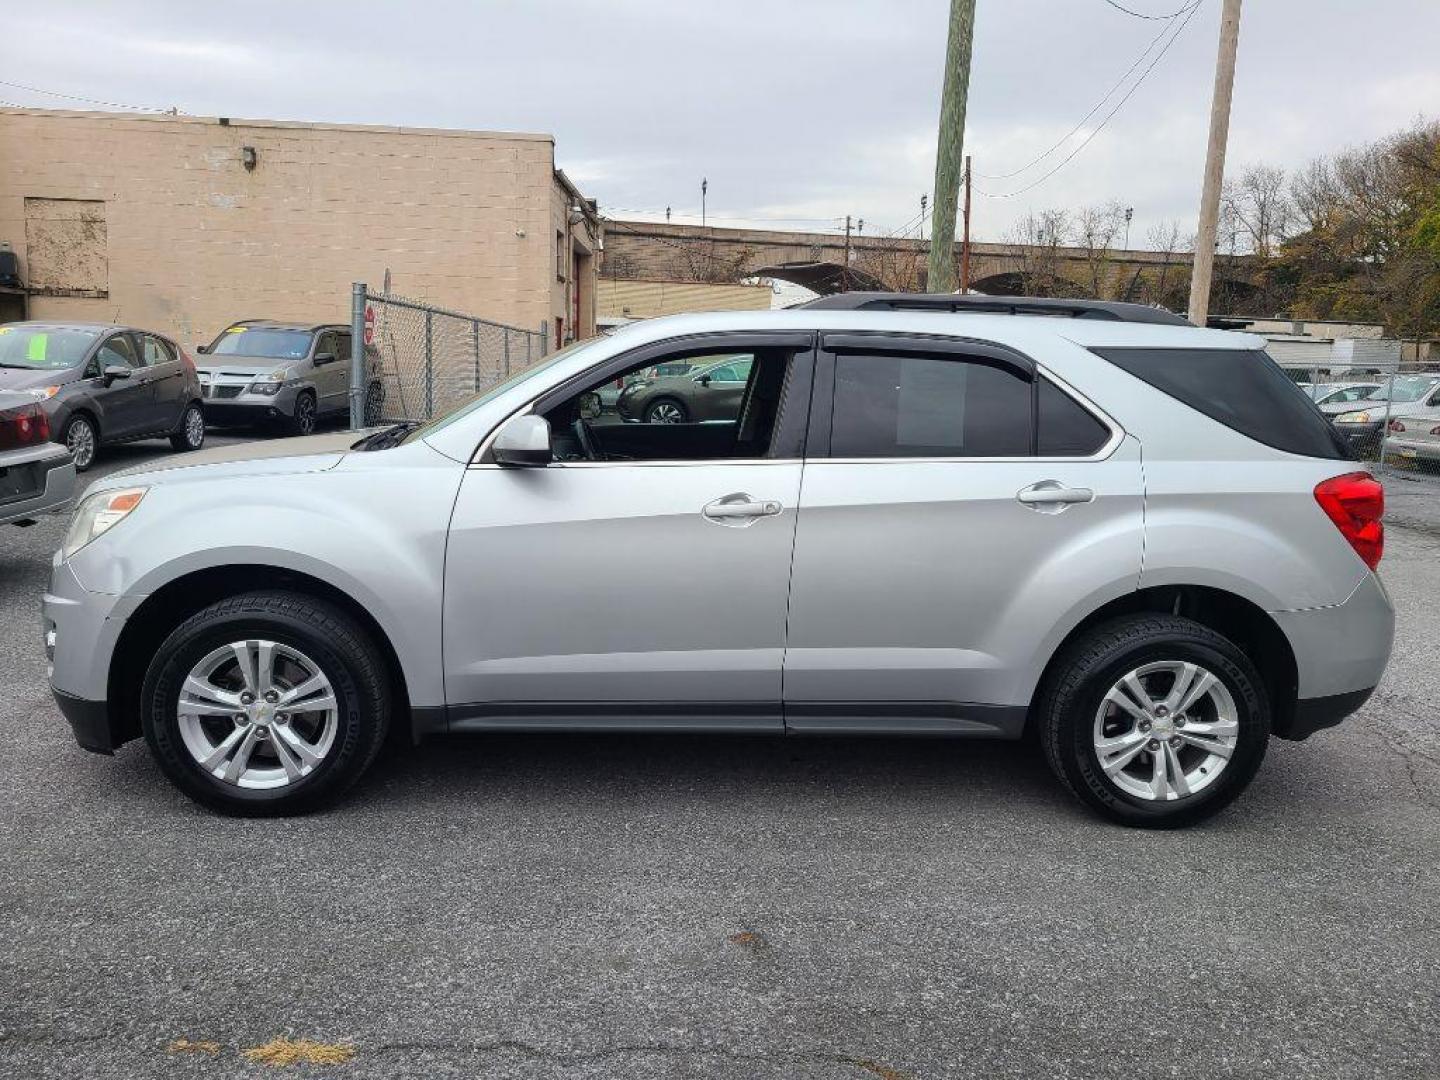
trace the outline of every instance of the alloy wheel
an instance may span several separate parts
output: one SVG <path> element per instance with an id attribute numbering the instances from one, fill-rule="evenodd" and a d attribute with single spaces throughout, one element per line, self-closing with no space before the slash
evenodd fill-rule
<path id="1" fill-rule="evenodd" d="M 188 445 L 193 449 L 199 450 L 203 445 L 205 437 L 205 423 L 203 414 L 199 407 L 193 405 L 188 408 L 185 419 L 184 432 Z"/>
<path id="2" fill-rule="evenodd" d="M 94 458 L 96 445 L 96 434 L 88 420 L 78 417 L 70 422 L 65 434 L 65 444 L 70 451 L 77 470 L 83 470 L 89 467 Z"/>
<path id="3" fill-rule="evenodd" d="M 668 424 L 675 424 L 683 422 L 683 413 L 678 406 L 670 402 L 660 402 L 655 404 L 648 410 L 647 421 L 651 423 Z"/>
<path id="4" fill-rule="evenodd" d="M 297 400 L 296 404 L 295 421 L 298 431 L 303 435 L 308 435 L 313 432 L 315 425 L 316 406 L 313 400 L 307 394 L 303 394 Z"/>
<path id="5" fill-rule="evenodd" d="M 1162 661 L 1141 665 L 1120 678 L 1104 696 L 1093 723 L 1093 747 L 1101 768 L 1110 781 L 1127 794 L 1149 801 L 1172 801 L 1196 794 L 1215 782 L 1235 752 L 1240 726 L 1234 697 L 1215 674 L 1189 661 Z"/>
<path id="6" fill-rule="evenodd" d="M 338 727 L 338 705 L 333 685 L 317 663 L 297 649 L 271 640 L 234 641 L 211 651 L 193 667 L 181 686 L 177 710 L 180 734 L 187 750 L 199 768 L 223 783 L 245 789 L 271 789 L 289 786 L 305 778 L 323 761 L 334 745 Z"/>

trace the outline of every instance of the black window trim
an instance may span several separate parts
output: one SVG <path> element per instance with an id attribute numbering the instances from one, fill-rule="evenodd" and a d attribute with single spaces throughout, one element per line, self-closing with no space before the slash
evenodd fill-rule
<path id="1" fill-rule="evenodd" d="M 897 333 L 892 331 L 823 332 L 816 356 L 813 397 L 806 461 L 851 464 L 921 462 L 946 463 L 1028 462 L 1070 463 L 1102 461 L 1112 456 L 1124 438 L 1124 430 L 1111 416 L 1062 377 L 1013 348 L 985 340 L 951 336 Z M 978 358 L 1022 375 L 1031 383 L 1031 454 L 1022 456 L 940 456 L 832 457 L 832 440 L 836 362 L 837 353 L 882 352 L 889 354 L 924 354 L 949 353 L 972 359 Z M 1109 432 L 1103 444 L 1091 455 L 1038 455 L 1039 380 L 1043 377 L 1100 423 Z"/>
<path id="2" fill-rule="evenodd" d="M 754 331 L 724 331 L 686 335 L 648 343 L 602 361 L 542 393 L 498 422 L 485 436 L 470 466 L 496 467 L 491 446 L 498 431 L 516 415 L 547 413 L 587 385 L 601 384 L 636 367 L 645 366 L 677 353 L 776 348 L 790 348 L 795 353 L 786 375 L 769 451 L 764 457 L 750 458 L 659 459 L 553 463 L 554 468 L 584 468 L 708 466 L 720 464 L 771 464 L 804 460 L 818 335 L 811 330 L 758 330 Z"/>

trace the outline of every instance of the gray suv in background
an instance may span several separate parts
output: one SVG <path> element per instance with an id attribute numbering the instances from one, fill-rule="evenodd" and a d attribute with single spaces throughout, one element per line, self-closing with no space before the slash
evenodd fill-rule
<path id="1" fill-rule="evenodd" d="M 1015 739 L 1032 732 L 1060 780 L 1094 810 L 1132 826 L 1178 826 L 1203 819 L 1234 800 L 1259 769 L 1270 738 L 1304 739 L 1362 706 L 1390 657 L 1394 613 L 1380 578 L 1383 492 L 1321 413 L 1263 352 L 1262 338 L 1193 327 L 1166 312 L 1125 304 L 850 293 L 789 311 L 705 314 L 648 320 L 567 348 L 432 422 L 225 449 L 101 480 L 76 510 L 43 603 L 54 694 L 82 746 L 106 754 L 142 734 L 165 773 L 192 798 L 226 813 L 275 815 L 329 803 L 366 771 L 394 724 L 410 735 L 519 730 L 920 734 Z M 705 366 L 735 355 L 751 358 L 744 388 L 730 412 L 701 422 L 593 424 L 595 391 L 659 364 Z"/>
<path id="2" fill-rule="evenodd" d="M 309 435 L 320 418 L 349 412 L 352 334 L 348 326 L 337 324 L 312 324 L 253 319 L 235 322 L 220 333 L 210 345 L 198 348 L 204 359 L 198 363 L 209 419 L 214 424 L 243 425 L 277 424 L 293 435 Z M 383 411 L 384 391 L 377 363 L 372 355 L 364 402 L 366 422 L 377 423 Z"/>
<path id="3" fill-rule="evenodd" d="M 144 438 L 167 437 L 176 451 L 200 450 L 205 438 L 205 422 L 196 370 L 190 358 L 168 337 L 141 329 L 94 322 L 16 322 L 0 326 L 0 390 L 25 391 L 35 396 L 47 414 L 51 437 L 68 447 L 77 471 L 89 470 L 101 445 Z"/>

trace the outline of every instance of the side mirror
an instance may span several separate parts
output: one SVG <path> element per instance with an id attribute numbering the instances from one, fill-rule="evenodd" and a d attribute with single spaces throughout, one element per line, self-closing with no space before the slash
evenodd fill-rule
<path id="1" fill-rule="evenodd" d="M 208 354 L 210 351 L 210 346 L 207 344 L 197 344 L 195 347 L 195 351 L 199 354 Z"/>
<path id="2" fill-rule="evenodd" d="M 547 466 L 554 460 L 549 422 L 539 415 L 527 414 L 517 416 L 506 422 L 497 434 L 492 447 L 495 462 L 500 466 L 530 468 Z"/>
<path id="3" fill-rule="evenodd" d="M 334 353 L 325 352 L 315 354 L 313 361 L 316 366 L 331 363 L 336 359 Z"/>
<path id="4" fill-rule="evenodd" d="M 708 374 L 699 377 L 698 382 L 702 387 L 708 388 L 711 384 L 712 380 L 712 376 Z"/>
<path id="5" fill-rule="evenodd" d="M 116 380 L 130 379 L 132 372 L 128 365 L 108 365 L 103 368 L 102 375 L 103 384 L 108 387 Z"/>

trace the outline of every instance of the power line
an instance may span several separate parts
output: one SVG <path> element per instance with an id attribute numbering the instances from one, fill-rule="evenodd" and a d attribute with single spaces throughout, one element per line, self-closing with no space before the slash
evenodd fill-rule
<path id="1" fill-rule="evenodd" d="M 986 180 L 1001 180 L 1013 178 L 1028 170 L 1052 154 L 1083 128 L 1086 122 L 1099 111 L 1117 90 L 1123 85 L 1146 58 L 1154 47 L 1169 33 L 1172 27 L 1167 26 L 1151 40 L 1123 74 L 1076 124 L 1051 146 L 1018 169 L 1004 174 L 976 174 Z M 1194 0 L 1186 8 L 1182 8 L 1176 15 L 1195 10 L 1204 0 Z"/>
<path id="2" fill-rule="evenodd" d="M 128 104 L 109 101 L 49 90 L 17 83 L 5 80 L 0 80 L 0 85 L 29 92 L 58 98 L 114 108 L 159 113 L 173 111 L 150 106 Z"/>
<path id="3" fill-rule="evenodd" d="M 1090 143 L 1119 111 L 1140 86 L 1178 38 L 1192 19 L 1201 5 L 1197 2 L 1174 30 L 1170 38 L 1138 78 L 1097 126 L 1077 147 L 1053 168 L 1033 182 L 1015 191 L 1003 193 L 986 192 L 977 188 L 975 192 L 989 198 L 1012 198 L 1029 191 L 1038 186 L 1062 169 Z"/>
<path id="4" fill-rule="evenodd" d="M 1159 21 L 1172 19 L 1184 12 L 1187 8 L 1183 7 L 1168 15 L 1150 15 L 1135 11 L 1121 5 L 1114 0 L 1103 0 L 1110 6 L 1130 16 L 1144 20 Z"/>

